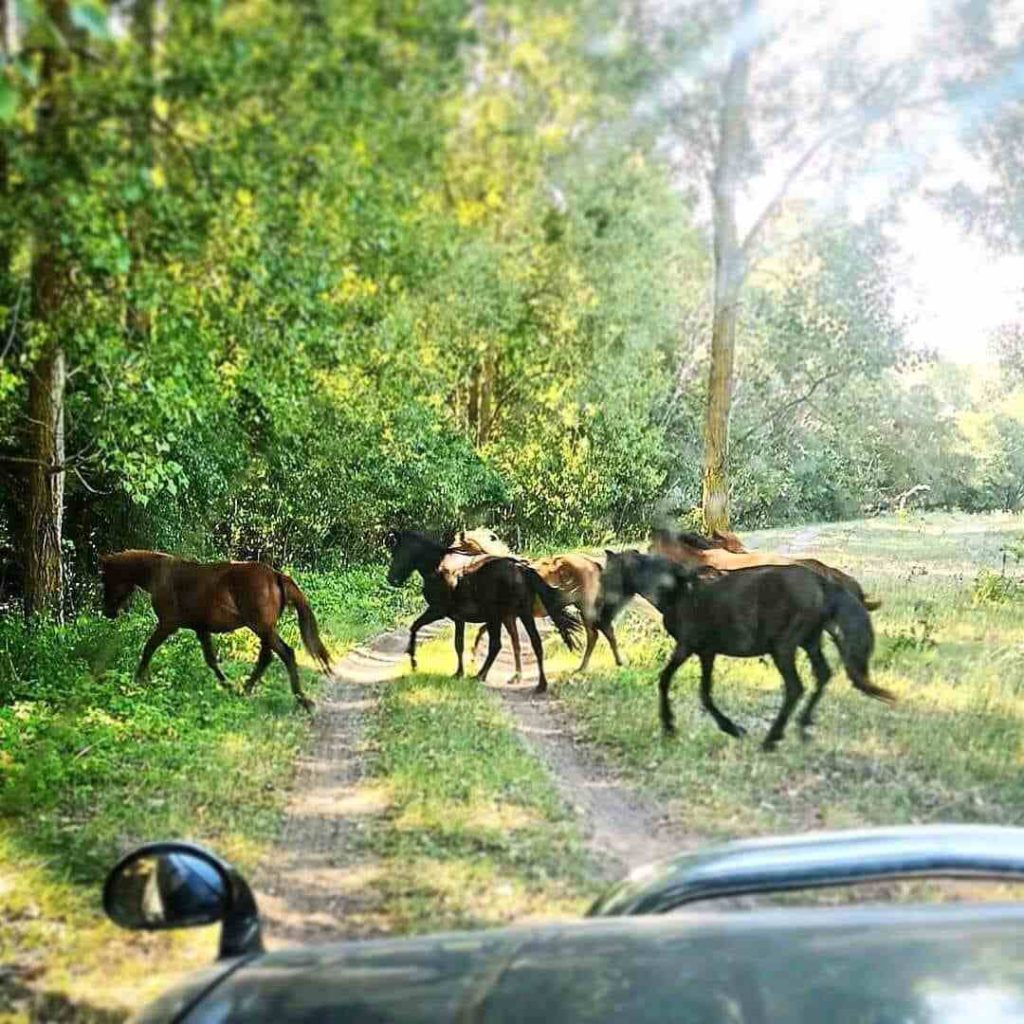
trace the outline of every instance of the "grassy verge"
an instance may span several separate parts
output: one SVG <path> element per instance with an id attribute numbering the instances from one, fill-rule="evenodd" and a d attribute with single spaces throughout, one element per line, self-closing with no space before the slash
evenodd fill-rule
<path id="1" fill-rule="evenodd" d="M 16 618 L 0 622 L 0 961 L 13 969 L 0 974 L 0 1022 L 29 1019 L 101 1019 L 156 992 L 183 969 L 210 961 L 215 935 L 140 936 L 121 933 L 101 920 L 97 904 L 101 879 L 118 855 L 141 841 L 184 835 L 206 843 L 244 866 L 253 866 L 276 831 L 295 756 L 309 729 L 308 717 L 296 709 L 283 668 L 275 662 L 250 701 L 216 684 L 191 633 L 178 634 L 155 655 L 150 679 L 140 686 L 132 677 L 137 657 L 152 625 L 152 615 L 141 597 L 133 614 L 114 623 L 89 615 L 66 627 L 28 626 Z M 311 599 L 327 642 L 335 653 L 393 621 L 403 597 L 383 586 L 380 571 L 350 570 L 329 575 L 295 574 Z M 217 639 L 225 670 L 236 690 L 248 674 L 256 655 L 256 641 L 246 632 Z M 283 633 L 299 649 L 293 614 L 287 614 Z M 315 697 L 318 685 L 315 673 L 303 666 L 304 684 Z"/>
<path id="2" fill-rule="evenodd" d="M 442 641 L 423 647 L 425 674 L 406 676 L 385 688 L 369 736 L 375 754 L 373 786 L 386 810 L 368 824 L 363 843 L 375 866 L 371 887 L 376 895 L 366 923 L 374 928 L 405 933 L 500 924 L 532 917 L 579 914 L 595 892 L 586 872 L 586 856 L 576 828 L 541 765 L 521 745 L 508 718 L 478 683 L 432 673 L 450 669 L 450 642 Z"/>
<path id="3" fill-rule="evenodd" d="M 899 694 L 900 703 L 890 710 L 855 692 L 839 669 L 820 705 L 814 741 L 803 745 L 792 728 L 779 752 L 767 757 L 756 746 L 777 711 L 782 687 L 775 670 L 756 661 L 720 658 L 716 666 L 716 701 L 751 731 L 751 738 L 740 744 L 719 732 L 700 708 L 696 693 L 700 670 L 694 658 L 677 676 L 673 692 L 679 735 L 674 741 L 663 741 L 657 729 L 656 676 L 670 648 L 659 622 L 634 615 L 622 631 L 630 667 L 622 672 L 607 668 L 604 660 L 588 679 L 566 679 L 556 688 L 590 736 L 609 749 L 635 779 L 665 802 L 676 822 L 698 836 L 731 836 L 826 827 L 935 821 L 979 821 L 1020 824 L 1024 807 L 1024 600 L 1004 598 L 1015 588 L 992 588 L 983 570 L 1000 570 L 1002 546 L 1020 537 L 1024 523 L 1011 516 L 974 517 L 939 515 L 828 525 L 804 535 L 807 552 L 855 573 L 885 604 L 874 616 L 878 640 L 874 665 L 874 680 Z M 776 550 L 799 536 L 797 530 L 752 534 L 748 546 Z M 825 654 L 838 669 L 839 657 L 828 640 Z M 800 669 L 806 685 L 812 678 L 805 660 Z"/>

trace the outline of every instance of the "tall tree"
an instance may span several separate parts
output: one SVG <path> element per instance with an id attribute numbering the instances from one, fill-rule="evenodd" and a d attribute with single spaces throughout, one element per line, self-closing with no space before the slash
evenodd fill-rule
<path id="1" fill-rule="evenodd" d="M 723 82 L 717 134 L 717 144 L 711 181 L 713 216 L 714 288 L 710 364 L 704 434 L 703 507 L 705 522 L 709 530 L 724 529 L 729 526 L 728 475 L 727 469 L 729 420 L 732 398 L 736 325 L 741 288 L 744 276 L 745 253 L 738 234 L 736 205 L 737 191 L 749 135 L 747 127 L 750 71 L 749 40 L 740 36 L 735 42 Z M 742 0 L 741 19 L 750 26 L 757 15 L 757 0 Z"/>
<path id="2" fill-rule="evenodd" d="M 68 130 L 72 60 L 69 42 L 75 36 L 67 0 L 47 0 L 44 12 L 54 30 L 45 36 L 40 65 L 40 91 L 37 106 L 36 144 L 41 164 L 47 172 L 51 202 L 44 205 L 34 227 L 31 279 L 32 312 L 36 350 L 28 388 L 28 460 L 27 514 L 25 520 L 25 609 L 28 614 L 48 614 L 60 619 L 63 609 L 62 549 L 65 470 L 65 420 L 66 356 L 61 334 L 65 327 L 62 321 L 69 288 L 69 265 L 60 240 L 58 207 L 61 170 L 68 162 Z"/>
<path id="3" fill-rule="evenodd" d="M 705 413 L 702 506 L 707 529 L 725 528 L 729 521 L 729 429 L 737 332 L 745 280 L 764 252 L 765 228 L 776 221 L 795 185 L 812 169 L 819 177 L 819 191 L 841 197 L 844 178 L 866 171 L 870 162 L 927 103 L 930 67 L 917 54 L 897 58 L 881 57 L 863 27 L 841 28 L 831 22 L 831 6 L 809 4 L 799 10 L 765 0 L 684 0 L 670 9 L 652 2 L 639 5 L 638 32 L 659 76 L 644 110 L 666 123 L 670 151 L 685 183 L 703 193 L 710 213 L 714 271 L 708 386 Z"/>

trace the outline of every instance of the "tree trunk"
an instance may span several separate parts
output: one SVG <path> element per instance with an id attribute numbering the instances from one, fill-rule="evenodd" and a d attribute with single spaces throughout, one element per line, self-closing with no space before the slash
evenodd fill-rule
<path id="1" fill-rule="evenodd" d="M 14 0 L 0 0 L 0 54 L 6 64 L 15 54 L 17 45 Z M 7 230 L 0 228 L 0 304 L 6 304 L 12 290 L 10 284 L 10 269 L 12 253 L 11 239 Z M 0 203 L 7 204 L 9 193 L 9 167 L 10 141 L 7 129 L 0 129 Z"/>
<path id="2" fill-rule="evenodd" d="M 725 76 L 712 181 L 715 276 L 709 381 L 705 422 L 703 480 L 703 513 L 705 529 L 709 531 L 729 529 L 728 436 L 733 384 L 735 335 L 740 291 L 745 273 L 745 262 L 736 222 L 736 202 L 737 184 L 747 143 L 747 114 L 749 79 L 749 55 L 746 42 L 741 42 L 732 56 Z M 743 0 L 740 19 L 748 25 L 756 14 L 757 0 Z"/>
<path id="3" fill-rule="evenodd" d="M 33 323 L 42 341 L 29 382 L 28 409 L 28 455 L 32 462 L 28 475 L 27 514 L 25 524 L 25 607 L 27 614 L 46 614 L 61 619 L 63 607 L 62 536 L 64 493 L 64 397 L 66 378 L 65 354 L 60 339 L 62 307 L 66 301 L 68 282 L 67 270 L 60 244 L 56 208 L 59 185 L 67 158 L 67 117 L 70 58 L 66 48 L 50 44 L 44 52 L 40 80 L 41 94 L 37 124 L 39 153 L 48 174 L 52 199 L 48 217 L 36 225 L 31 275 Z M 62 38 L 72 38 L 67 0 L 47 0 L 46 12 Z"/>

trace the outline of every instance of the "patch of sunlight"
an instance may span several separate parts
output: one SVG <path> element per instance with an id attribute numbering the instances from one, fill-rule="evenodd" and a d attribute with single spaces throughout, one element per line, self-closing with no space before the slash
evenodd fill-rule
<path id="1" fill-rule="evenodd" d="M 425 683 L 407 689 L 402 693 L 401 698 L 402 703 L 414 706 L 423 706 L 447 704 L 453 703 L 455 699 L 453 694 L 441 688 L 436 684 Z"/>
<path id="2" fill-rule="evenodd" d="M 415 830 L 441 827 L 444 831 L 461 830 L 470 830 L 508 832 L 540 825 L 544 819 L 537 812 L 519 805 L 487 803 L 477 804 L 472 803 L 464 805 L 447 804 L 440 808 L 430 808 L 423 804 L 410 806 L 392 822 L 398 830 Z"/>

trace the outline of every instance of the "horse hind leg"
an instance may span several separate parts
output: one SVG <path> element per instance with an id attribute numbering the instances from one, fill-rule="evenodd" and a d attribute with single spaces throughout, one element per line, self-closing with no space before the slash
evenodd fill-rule
<path id="1" fill-rule="evenodd" d="M 798 718 L 798 722 L 801 732 L 801 738 L 805 741 L 810 738 L 808 730 L 813 724 L 813 713 L 832 675 L 832 671 L 822 651 L 819 637 L 804 647 L 809 657 L 816 682 L 815 690 L 805 705 Z"/>
<path id="2" fill-rule="evenodd" d="M 489 647 L 487 657 L 476 678 L 481 681 L 485 681 L 488 673 L 501 648 L 501 630 L 502 624 L 500 620 L 495 620 L 487 623 L 489 642 Z"/>
<path id="3" fill-rule="evenodd" d="M 506 619 L 504 624 L 512 645 L 515 669 L 514 675 L 507 681 L 510 685 L 522 681 L 522 657 L 521 646 L 518 628 L 518 623 L 514 616 Z"/>
<path id="4" fill-rule="evenodd" d="M 597 641 L 598 632 L 594 625 L 584 620 L 584 627 L 587 639 L 584 653 L 577 672 L 582 673 L 586 671 L 591 657 Z"/>
<path id="5" fill-rule="evenodd" d="M 454 639 L 454 643 L 457 659 L 457 667 L 454 678 L 463 678 L 465 673 L 464 666 L 465 621 L 460 619 L 455 621 Z"/>
<path id="6" fill-rule="evenodd" d="M 244 691 L 247 696 L 250 695 L 272 661 L 273 655 L 273 650 L 268 639 L 261 638 L 261 646 L 257 661 L 244 687 Z"/>
<path id="7" fill-rule="evenodd" d="M 521 617 L 523 623 L 531 643 L 538 666 L 538 682 L 534 692 L 541 693 L 547 691 L 548 684 L 544 669 L 543 654 L 543 645 L 532 614 L 528 614 Z"/>
<path id="8" fill-rule="evenodd" d="M 615 662 L 618 667 L 622 667 L 625 663 L 619 651 L 616 634 L 615 633 L 613 623 L 600 621 L 597 625 L 597 628 L 606 638 L 612 651 Z"/>
<path id="9" fill-rule="evenodd" d="M 787 646 L 772 652 L 772 658 L 783 679 L 785 687 L 783 702 L 778 714 L 763 742 L 762 748 L 767 751 L 774 749 L 783 736 L 790 716 L 802 697 L 804 689 L 796 669 L 795 660 L 795 647 Z"/>
<path id="10" fill-rule="evenodd" d="M 302 689 L 295 657 L 293 649 L 274 631 L 270 636 L 270 644 L 273 652 L 277 654 L 284 664 L 288 673 L 292 691 L 298 703 L 307 711 L 312 712 L 315 703 L 306 695 Z"/>

